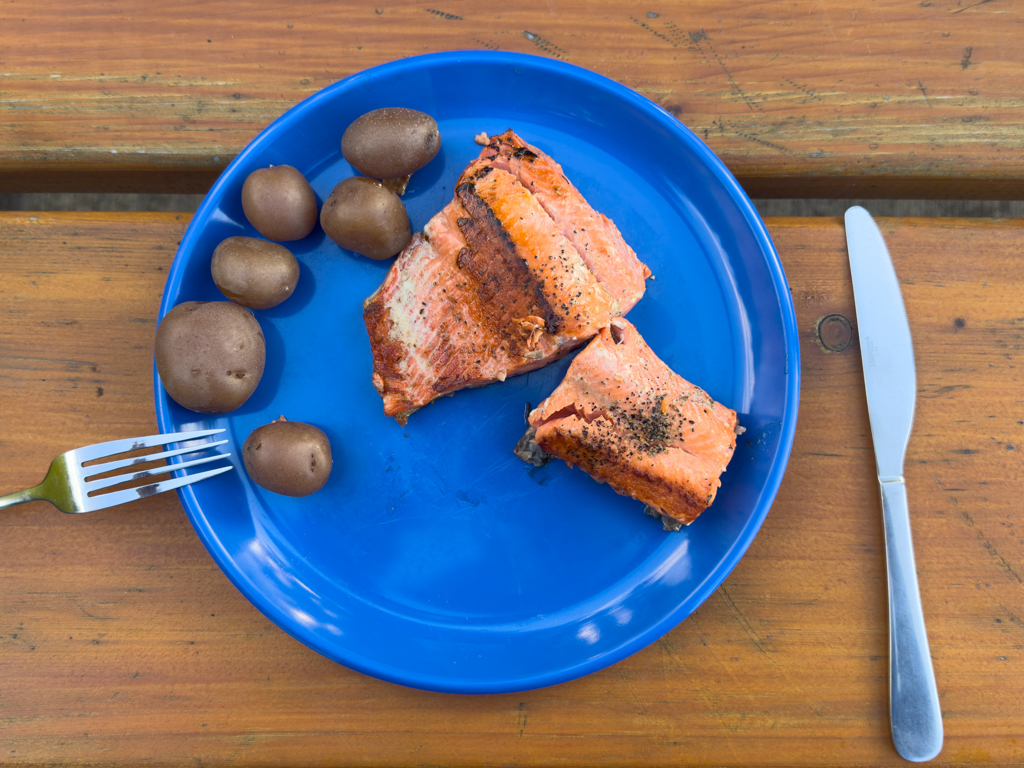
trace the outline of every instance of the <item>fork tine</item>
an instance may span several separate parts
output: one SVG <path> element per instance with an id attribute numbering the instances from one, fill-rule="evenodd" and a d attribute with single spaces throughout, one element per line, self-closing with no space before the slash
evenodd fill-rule
<path id="1" fill-rule="evenodd" d="M 92 474 L 86 477 L 86 482 L 93 476 L 125 467 L 167 458 L 183 454 L 205 451 L 214 447 L 226 444 L 228 440 L 204 443 L 200 445 L 186 447 L 154 454 L 150 454 L 138 457 L 119 460 L 91 466 L 85 469 Z M 179 465 L 170 465 L 175 467 Z"/>
<path id="2" fill-rule="evenodd" d="M 84 490 L 88 493 L 133 480 L 138 480 L 169 473 L 179 469 L 183 469 L 225 458 L 230 458 L 230 454 L 217 454 L 177 464 L 166 465 L 135 473 L 126 473 L 93 481 L 85 481 Z"/>
<path id="3" fill-rule="evenodd" d="M 235 468 L 232 465 L 211 470 L 140 487 L 118 491 L 93 497 L 86 497 L 87 511 L 94 511 L 114 506 L 179 488 L 229 471 Z"/>
<path id="4" fill-rule="evenodd" d="M 74 453 L 79 463 L 85 462 L 128 451 L 202 438 L 225 431 L 224 428 L 154 435 L 138 438 L 131 438 L 96 444 L 77 449 Z"/>

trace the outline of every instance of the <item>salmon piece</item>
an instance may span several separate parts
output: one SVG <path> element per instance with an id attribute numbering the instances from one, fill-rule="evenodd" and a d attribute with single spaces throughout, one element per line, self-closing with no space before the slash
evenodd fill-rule
<path id="1" fill-rule="evenodd" d="M 405 424 L 410 413 L 437 398 L 464 388 L 481 386 L 542 367 L 584 344 L 613 319 L 627 313 L 642 295 L 649 271 L 623 241 L 612 221 L 593 211 L 548 156 L 524 143 L 511 130 L 492 138 L 481 154 L 460 176 L 453 200 L 429 222 L 397 258 L 381 286 L 364 303 L 364 316 L 374 360 L 372 383 L 383 399 L 385 414 Z"/>
<path id="2" fill-rule="evenodd" d="M 606 482 L 619 493 L 646 503 L 648 512 L 661 517 L 667 528 L 690 523 L 714 501 L 724 471 L 736 447 L 737 413 L 714 400 L 708 394 L 679 376 L 656 356 L 633 325 L 623 319 L 615 319 L 575 358 L 557 389 L 528 415 L 530 428 L 515 452 L 525 459 L 538 448 L 576 466 L 600 482 Z"/>
<path id="3" fill-rule="evenodd" d="M 631 307 L 637 303 L 645 292 L 645 280 L 651 276 L 650 268 L 638 260 L 611 220 L 594 210 L 567 178 L 559 164 L 509 130 L 492 138 L 481 156 L 497 167 L 512 173 L 537 199 L 543 208 L 558 225 L 561 232 L 572 244 L 599 281 L 621 301 Z"/>

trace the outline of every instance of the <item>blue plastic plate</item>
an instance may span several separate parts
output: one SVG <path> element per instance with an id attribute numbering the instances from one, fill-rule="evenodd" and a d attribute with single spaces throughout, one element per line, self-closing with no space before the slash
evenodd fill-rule
<path id="1" fill-rule="evenodd" d="M 571 360 L 490 387 L 456 393 L 415 413 L 405 428 L 385 417 L 371 382 L 371 356 L 360 305 L 391 267 L 340 250 L 318 228 L 291 248 L 302 264 L 296 294 L 274 309 L 256 313 L 267 341 L 267 368 L 257 391 L 243 407 L 223 417 L 203 417 L 171 402 L 157 380 L 154 393 L 161 431 L 226 426 L 237 470 L 180 491 L 181 500 L 204 545 L 241 592 L 280 628 L 336 662 L 386 680 L 429 690 L 471 693 L 509 692 L 551 685 L 609 666 L 648 645 L 688 616 L 727 577 L 758 531 L 780 484 L 793 440 L 799 391 L 798 339 L 791 300 L 780 262 L 762 222 L 732 175 L 693 133 L 644 97 L 606 78 L 557 61 L 510 53 L 464 52 L 413 57 L 354 75 L 301 102 L 259 135 L 224 172 L 191 223 L 171 268 L 159 315 L 185 300 L 224 300 L 210 278 L 210 255 L 220 240 L 233 235 L 257 236 L 241 210 L 240 189 L 249 172 L 269 164 L 291 164 L 306 174 L 321 203 L 341 179 L 355 173 L 339 152 L 341 134 L 356 117 L 377 107 L 406 106 L 432 114 L 439 124 L 443 147 L 434 161 L 414 175 L 405 199 L 415 232 L 450 200 L 458 174 L 480 152 L 472 137 L 510 128 L 554 157 L 593 206 L 610 217 L 656 277 L 629 316 L 657 354 L 679 373 L 737 411 L 745 428 L 714 505 L 685 531 L 669 534 L 636 503 L 557 460 L 537 470 L 511 453 L 524 428 L 524 407 L 542 401 L 560 382 Z M 297 500 L 266 492 L 248 480 L 238 453 L 251 430 L 280 416 L 320 426 L 331 440 L 335 466 L 325 488 Z"/>

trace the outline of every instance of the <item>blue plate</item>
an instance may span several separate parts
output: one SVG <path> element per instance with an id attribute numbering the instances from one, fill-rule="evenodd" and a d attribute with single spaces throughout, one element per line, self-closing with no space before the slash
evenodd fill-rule
<path id="1" fill-rule="evenodd" d="M 224 300 L 209 276 L 212 249 L 227 236 L 257 234 L 242 214 L 239 192 L 248 173 L 269 164 L 291 164 L 306 174 L 321 204 L 339 180 L 355 173 L 340 153 L 340 135 L 356 117 L 374 108 L 405 105 L 436 117 L 443 141 L 439 156 L 413 176 L 405 201 L 415 232 L 449 201 L 461 170 L 480 152 L 472 137 L 510 127 L 555 158 L 591 204 L 611 218 L 656 276 L 629 317 L 663 361 L 737 412 L 746 429 L 713 507 L 682 533 L 668 533 L 636 503 L 557 460 L 537 470 L 511 454 L 524 429 L 524 407 L 549 395 L 567 370 L 569 358 L 529 375 L 443 399 L 414 414 L 405 428 L 386 417 L 370 381 L 372 364 L 360 303 L 380 285 L 390 264 L 352 255 L 328 241 L 320 228 L 290 247 L 302 265 L 296 294 L 277 308 L 256 313 L 267 340 L 267 372 L 247 404 L 223 417 L 203 417 L 171 402 L 156 379 L 155 398 L 161 431 L 225 426 L 238 470 L 178 491 L 204 546 L 242 593 L 277 625 L 311 648 L 349 667 L 395 683 L 437 691 L 483 693 L 526 690 L 566 681 L 608 666 L 645 647 L 683 620 L 723 581 L 753 540 L 779 487 L 795 433 L 799 387 L 798 337 L 787 282 L 770 238 L 749 200 L 725 167 L 694 134 L 650 101 L 611 80 L 558 61 L 511 53 L 459 52 L 409 58 L 354 75 L 304 100 L 261 133 L 225 171 L 194 217 L 170 271 L 159 316 L 183 300 Z M 237 452 L 251 430 L 280 416 L 320 426 L 330 438 L 335 464 L 327 485 L 315 495 L 296 500 L 266 492 L 249 481 Z"/>

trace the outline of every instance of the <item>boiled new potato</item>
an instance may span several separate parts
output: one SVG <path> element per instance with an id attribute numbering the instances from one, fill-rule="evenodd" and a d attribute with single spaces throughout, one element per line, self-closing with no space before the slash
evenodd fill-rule
<path id="1" fill-rule="evenodd" d="M 192 302 L 178 304 L 164 316 L 157 329 L 155 344 L 155 359 L 160 379 L 170 397 L 185 408 L 207 414 L 227 413 L 241 406 L 255 390 L 263 374 L 266 355 L 265 339 L 258 322 L 249 310 L 232 302 Z"/>
<path id="2" fill-rule="evenodd" d="M 366 113 L 354 121 L 343 134 L 341 145 L 342 153 L 346 160 L 361 173 L 369 177 L 381 180 L 393 180 L 408 176 L 429 163 L 438 153 L 441 141 L 436 121 L 427 114 L 407 108 L 383 108 Z"/>
<path id="3" fill-rule="evenodd" d="M 364 177 L 352 177 L 339 182 L 323 205 L 320 218 L 321 225 L 327 236 L 342 247 L 376 260 L 386 259 L 397 254 L 410 242 L 412 235 L 408 215 L 402 202 L 398 195 L 378 182 Z"/>
<path id="4" fill-rule="evenodd" d="M 332 458 L 330 444 L 326 435 L 316 427 L 305 423 L 285 420 L 283 416 L 278 420 L 255 429 L 245 441 L 242 452 L 243 460 L 248 475 L 256 484 L 274 493 L 297 497 L 306 496 L 318 490 L 326 483 L 332 468 Z"/>
<path id="5" fill-rule="evenodd" d="M 299 263 L 288 249 L 276 243 L 249 237 L 235 236 L 223 240 L 214 251 L 211 263 L 212 278 L 220 291 L 229 299 L 251 309 L 266 309 L 276 306 L 293 294 L 300 275 Z"/>
<path id="6" fill-rule="evenodd" d="M 244 181 L 241 196 L 243 210 L 247 219 L 261 235 L 271 240 L 292 241 L 304 238 L 314 229 L 317 219 L 317 206 L 315 194 L 304 176 L 294 167 L 287 165 L 279 165 L 255 170 Z"/>

